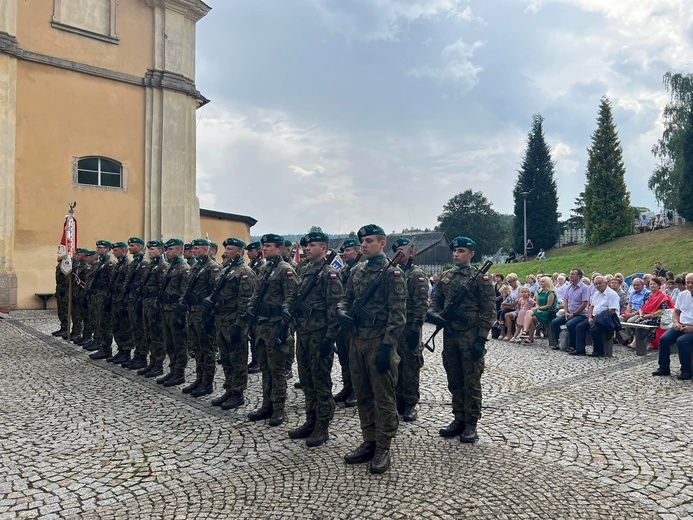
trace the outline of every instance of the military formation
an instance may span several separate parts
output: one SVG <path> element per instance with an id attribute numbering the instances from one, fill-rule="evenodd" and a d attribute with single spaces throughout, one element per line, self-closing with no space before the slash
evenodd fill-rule
<path id="1" fill-rule="evenodd" d="M 343 457 L 347 464 L 369 463 L 371 473 L 384 473 L 391 465 L 390 447 L 401 421 L 416 421 L 418 412 L 420 371 L 424 363 L 422 327 L 427 320 L 443 331 L 443 360 L 452 397 L 453 421 L 439 431 L 442 437 L 459 436 L 462 443 L 475 443 L 482 399 L 480 379 L 484 369 L 485 341 L 495 317 L 495 294 L 487 275 L 470 265 L 477 246 L 470 238 L 457 237 L 450 243 L 454 267 L 444 273 L 430 303 L 428 277 L 414 262 L 416 251 L 410 239 L 400 238 L 392 245 L 393 259 L 385 255 L 386 236 L 382 228 L 371 223 L 359 229 L 357 237 L 345 239 L 340 250 L 343 268 L 335 269 L 336 252 L 328 250 L 328 235 L 311 231 L 300 240 L 304 260 L 297 264 L 291 257 L 291 243 L 278 234 L 264 234 L 259 242 L 248 243 L 234 236 L 225 240 L 221 264 L 216 259 L 217 245 L 202 237 L 187 244 L 175 237 L 165 242 L 132 237 L 126 242 L 96 241 L 96 250 L 76 249 L 72 273 L 64 275 L 58 265 L 56 277 L 60 330 L 53 333 L 84 347 L 92 359 L 116 363 L 166 387 L 181 386 L 181 391 L 195 399 L 212 393 L 217 364 L 224 370 L 223 393 L 211 399 L 211 405 L 230 410 L 243 407 L 250 374 L 261 373 L 262 406 L 248 413 L 248 419 L 278 426 L 285 422 L 287 387 L 295 361 L 300 379 L 295 384 L 305 395 L 305 419 L 287 434 L 292 439 L 305 439 L 306 446 L 317 447 L 328 441 L 337 402 L 357 407 L 364 442 Z M 333 396 L 332 371 L 335 354 L 341 366 L 342 389 Z M 195 363 L 195 380 L 186 381 L 187 363 Z M 72 324 L 68 323 L 68 287 L 72 286 Z"/>

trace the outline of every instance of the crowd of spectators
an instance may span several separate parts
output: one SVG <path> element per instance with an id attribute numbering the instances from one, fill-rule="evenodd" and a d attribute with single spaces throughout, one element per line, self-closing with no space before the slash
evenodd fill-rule
<path id="1" fill-rule="evenodd" d="M 659 369 L 653 375 L 669 375 L 669 357 L 672 345 L 677 344 L 682 368 L 678 379 L 693 379 L 691 367 L 691 350 L 693 346 L 693 273 L 686 273 L 676 276 L 655 261 L 653 272 L 633 275 L 626 278 L 620 273 L 602 275 L 595 272 L 589 278 L 579 269 L 572 269 L 568 275 L 561 273 L 546 275 L 540 270 L 534 275 L 527 275 L 521 284 L 516 273 L 492 275 L 496 297 L 497 319 L 496 334 L 501 341 L 531 344 L 538 333 L 548 337 L 550 333 L 561 341 L 552 348 L 562 350 L 570 355 L 599 357 L 604 356 L 604 341 L 612 338 L 631 348 L 635 349 L 634 328 L 648 329 L 648 340 L 653 348 L 659 348 Z M 588 355 L 585 347 L 590 337 L 594 350 Z"/>

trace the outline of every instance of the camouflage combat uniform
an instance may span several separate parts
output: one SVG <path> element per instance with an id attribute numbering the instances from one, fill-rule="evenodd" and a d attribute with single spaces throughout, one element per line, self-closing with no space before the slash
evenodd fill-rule
<path id="1" fill-rule="evenodd" d="M 113 340 L 111 312 L 112 282 L 114 275 L 116 265 L 110 254 L 101 255 L 95 267 L 94 277 L 90 288 L 92 295 L 90 301 L 90 305 L 95 307 L 95 322 L 94 326 L 95 342 L 102 347 L 104 351 L 110 351 Z"/>
<path id="2" fill-rule="evenodd" d="M 142 286 L 142 293 L 143 319 L 145 338 L 143 342 L 139 343 L 134 357 L 141 359 L 146 359 L 150 355 L 149 367 L 153 367 L 155 363 L 162 366 L 165 355 L 162 333 L 161 314 L 160 305 L 157 301 L 161 288 L 167 265 L 163 254 L 157 257 L 150 258 L 149 271 Z"/>
<path id="3" fill-rule="evenodd" d="M 141 360 L 146 361 L 146 355 L 141 356 L 143 349 L 147 352 L 148 348 L 143 345 L 146 339 L 144 329 L 144 323 L 142 299 L 142 286 L 149 271 L 149 262 L 143 253 L 135 254 L 129 268 L 128 277 L 126 283 L 128 290 L 126 296 L 126 305 L 131 327 L 133 347 L 135 351 L 135 356 L 139 355 Z"/>
<path id="4" fill-rule="evenodd" d="M 116 259 L 116 265 L 112 283 L 112 309 L 111 318 L 114 338 L 118 347 L 119 351 L 130 352 L 134 347 L 133 334 L 126 301 L 127 297 L 127 283 L 131 262 L 127 254 Z"/>
<path id="5" fill-rule="evenodd" d="M 57 307 L 60 326 L 60 330 L 65 331 L 69 331 L 68 316 L 68 287 L 69 285 L 68 276 L 64 274 L 60 267 L 61 263 L 60 260 L 56 267 L 55 279 L 56 283 L 56 288 L 55 292 L 57 303 Z"/>
<path id="6" fill-rule="evenodd" d="M 181 257 L 169 264 L 165 273 L 162 283 L 161 299 L 162 309 L 162 336 L 164 348 L 161 355 L 157 356 L 157 360 L 162 366 L 164 358 L 163 351 L 169 356 L 169 369 L 172 374 L 179 377 L 184 376 L 188 359 L 185 315 L 180 311 L 179 306 L 189 281 L 191 269 L 188 263 Z"/>

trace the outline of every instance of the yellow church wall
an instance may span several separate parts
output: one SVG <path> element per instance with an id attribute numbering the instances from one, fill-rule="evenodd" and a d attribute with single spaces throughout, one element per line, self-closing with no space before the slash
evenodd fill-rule
<path id="1" fill-rule="evenodd" d="M 208 234 L 210 240 L 219 244 L 219 252 L 216 259 L 220 260 L 223 249 L 223 241 L 228 238 L 232 237 L 239 238 L 248 243 L 250 235 L 250 228 L 246 222 L 228 220 L 202 215 L 200 217 L 201 236 L 204 237 Z"/>

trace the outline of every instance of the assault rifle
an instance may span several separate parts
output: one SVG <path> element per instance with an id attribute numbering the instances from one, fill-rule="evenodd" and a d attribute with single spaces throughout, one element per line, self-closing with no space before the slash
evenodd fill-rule
<path id="1" fill-rule="evenodd" d="M 344 275 L 343 280 L 343 284 L 345 289 L 350 275 L 350 271 L 357 265 L 362 256 L 362 252 L 358 252 L 352 264 L 343 268 Z"/>
<path id="2" fill-rule="evenodd" d="M 228 275 L 229 270 L 233 271 L 234 265 L 240 259 L 240 254 L 237 255 L 230 263 L 215 287 L 211 295 L 203 299 L 202 303 L 204 316 L 204 327 L 207 332 L 211 332 L 214 325 L 214 320 L 216 299 L 230 279 Z"/>
<path id="3" fill-rule="evenodd" d="M 334 251 L 330 251 L 323 261 L 322 265 L 320 267 L 314 274 L 308 282 L 306 286 L 297 296 L 293 304 L 289 310 L 292 316 L 292 322 L 282 325 L 276 341 L 278 346 L 283 345 L 286 341 L 289 327 L 292 323 L 296 327 L 296 313 L 302 304 L 317 284 L 325 267 L 331 264 L 337 253 Z"/>
<path id="4" fill-rule="evenodd" d="M 387 264 L 380 269 L 375 278 L 371 283 L 359 296 L 354 302 L 348 315 L 353 319 L 353 325 L 352 329 L 354 334 L 358 334 L 357 321 L 359 316 L 362 312 L 374 321 L 377 318 L 365 308 L 365 304 L 370 300 L 376 291 L 384 281 L 387 270 L 394 265 L 398 264 L 401 259 L 407 254 L 404 249 L 400 249 L 395 255 Z"/>
<path id="5" fill-rule="evenodd" d="M 493 264 L 492 262 L 487 260 L 480 269 L 479 269 L 468 279 L 467 283 L 463 286 L 459 290 L 439 315 L 447 321 L 452 321 L 458 318 L 469 319 L 458 313 L 456 309 L 466 298 L 471 286 L 472 286 L 480 275 L 486 274 Z M 436 329 L 423 345 L 431 352 L 435 352 L 435 337 L 442 329 L 446 329 L 446 326 L 436 325 Z M 432 346 L 428 344 L 432 342 Z"/>
<path id="6" fill-rule="evenodd" d="M 257 321 L 258 314 L 263 305 L 263 301 L 269 286 L 269 280 L 274 268 L 280 259 L 280 257 L 278 256 L 265 264 L 266 271 L 263 278 L 260 286 L 258 290 L 257 297 L 253 306 L 249 308 L 249 312 L 246 316 L 252 321 Z"/>

